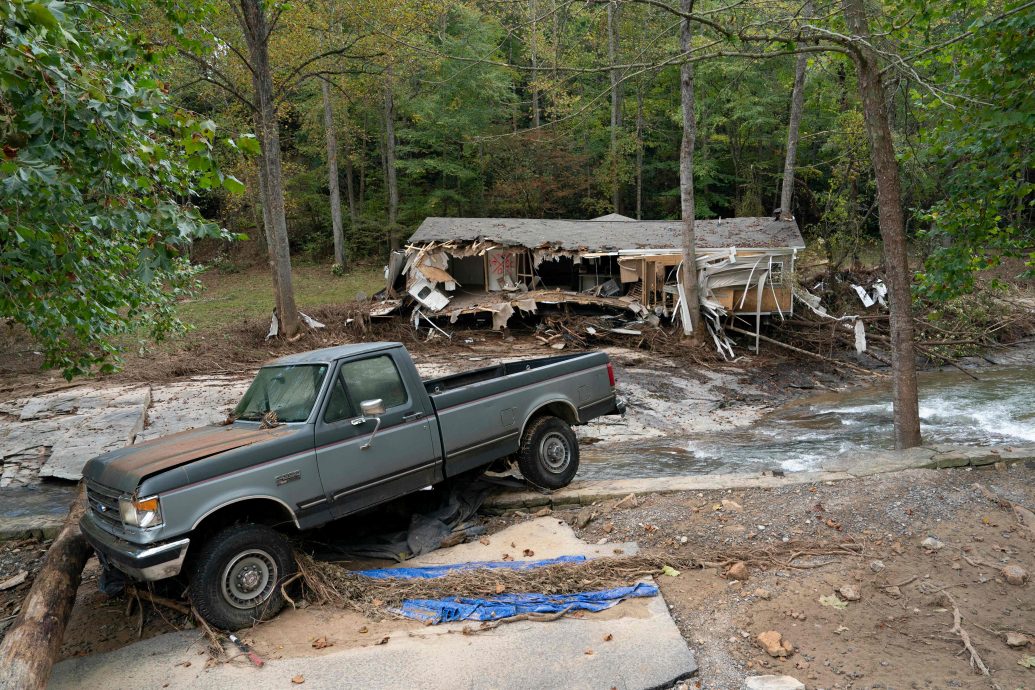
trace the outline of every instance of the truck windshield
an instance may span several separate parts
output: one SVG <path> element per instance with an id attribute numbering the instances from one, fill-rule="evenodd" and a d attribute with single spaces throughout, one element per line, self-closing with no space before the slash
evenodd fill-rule
<path id="1" fill-rule="evenodd" d="M 261 421 L 268 412 L 273 411 L 276 415 L 276 421 L 281 423 L 302 422 L 307 420 L 315 402 L 328 367 L 326 364 L 305 364 L 303 365 L 271 366 L 260 369 L 256 377 L 235 409 L 234 416 L 238 420 L 253 421 Z"/>

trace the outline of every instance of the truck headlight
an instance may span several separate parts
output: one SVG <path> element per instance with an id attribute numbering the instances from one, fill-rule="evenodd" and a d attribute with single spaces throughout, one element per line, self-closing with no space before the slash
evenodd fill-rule
<path id="1" fill-rule="evenodd" d="M 162 518 L 159 500 L 157 496 L 141 499 L 122 498 L 119 500 L 120 514 L 122 521 L 125 525 L 143 528 L 154 527 L 162 524 Z"/>

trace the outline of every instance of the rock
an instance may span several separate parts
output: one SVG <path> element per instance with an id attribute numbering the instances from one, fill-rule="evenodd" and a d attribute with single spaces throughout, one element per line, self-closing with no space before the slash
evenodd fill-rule
<path id="1" fill-rule="evenodd" d="M 794 649 L 793 645 L 787 640 L 779 632 L 770 630 L 759 634 L 756 639 L 761 647 L 772 657 L 777 658 L 787 657 L 793 653 Z"/>
<path id="2" fill-rule="evenodd" d="M 741 512 L 743 509 L 742 505 L 732 500 L 727 499 L 723 499 L 721 502 L 722 509 L 734 512 Z"/>
<path id="3" fill-rule="evenodd" d="M 772 594 L 766 589 L 762 588 L 758 588 L 752 593 L 757 597 L 764 600 L 770 600 Z"/>
<path id="4" fill-rule="evenodd" d="M 749 580 L 749 575 L 747 565 L 741 561 L 737 561 L 730 566 L 726 572 L 725 576 L 729 579 L 744 581 Z"/>
<path id="5" fill-rule="evenodd" d="M 884 588 L 884 591 L 890 596 L 894 598 L 898 598 L 902 596 L 900 587 L 896 586 L 889 586 Z"/>
<path id="6" fill-rule="evenodd" d="M 933 537 L 929 536 L 922 541 L 920 545 L 925 548 L 932 551 L 936 551 L 941 549 L 944 547 L 944 543 Z"/>
<path id="7" fill-rule="evenodd" d="M 841 596 L 841 597 L 847 601 L 857 601 L 861 599 L 861 595 L 858 589 L 852 585 L 846 584 L 839 587 L 838 592 Z"/>
<path id="8" fill-rule="evenodd" d="M 552 514 L 552 509 L 549 507 L 544 507 L 535 513 L 533 517 L 544 517 L 548 516 Z"/>
<path id="9" fill-rule="evenodd" d="M 1026 570 L 1020 566 L 1011 564 L 1003 567 L 1001 573 L 1008 583 L 1012 585 L 1019 586 L 1024 585 L 1029 576 Z"/>
<path id="10" fill-rule="evenodd" d="M 591 508 L 586 507 L 579 511 L 574 518 L 572 524 L 577 528 L 581 529 L 586 527 L 591 522 L 595 515 Z"/>
<path id="11" fill-rule="evenodd" d="M 743 690 L 804 690 L 805 685 L 793 677 L 787 676 L 765 675 L 767 676 L 755 676 L 744 679 Z"/>
<path id="12" fill-rule="evenodd" d="M 869 565 L 870 570 L 875 573 L 879 573 L 885 569 L 885 564 L 880 560 L 873 560 Z"/>
<path id="13" fill-rule="evenodd" d="M 1028 636 L 1021 633 L 1015 632 L 1007 632 L 1005 635 L 1005 641 L 1008 646 L 1017 648 L 1026 646 L 1029 642 Z"/>

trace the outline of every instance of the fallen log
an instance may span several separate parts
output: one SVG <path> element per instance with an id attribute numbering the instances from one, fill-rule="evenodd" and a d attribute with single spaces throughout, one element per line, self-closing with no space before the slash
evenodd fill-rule
<path id="1" fill-rule="evenodd" d="M 53 666 L 58 657 L 65 629 L 72 611 L 85 564 L 93 550 L 80 531 L 79 520 L 86 510 L 85 486 L 81 483 L 64 525 L 52 544 L 15 621 L 0 644 L 0 690 L 32 690 L 45 688 Z"/>

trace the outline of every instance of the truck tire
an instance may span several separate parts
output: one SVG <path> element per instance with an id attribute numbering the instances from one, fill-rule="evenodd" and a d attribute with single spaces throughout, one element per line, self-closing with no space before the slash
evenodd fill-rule
<path id="1" fill-rule="evenodd" d="M 579 449 L 576 436 L 569 424 L 555 416 L 545 415 L 532 420 L 525 431 L 518 454 L 518 467 L 526 480 L 538 487 L 546 489 L 559 489 L 569 485 L 577 472 L 579 464 Z"/>
<path id="2" fill-rule="evenodd" d="M 294 574 L 297 568 L 291 547 L 283 535 L 268 526 L 256 524 L 234 524 L 213 534 L 203 545 L 188 572 L 191 601 L 202 617 L 211 624 L 221 629 L 233 631 L 252 625 L 256 621 L 268 620 L 279 613 L 284 604 L 279 585 Z"/>

